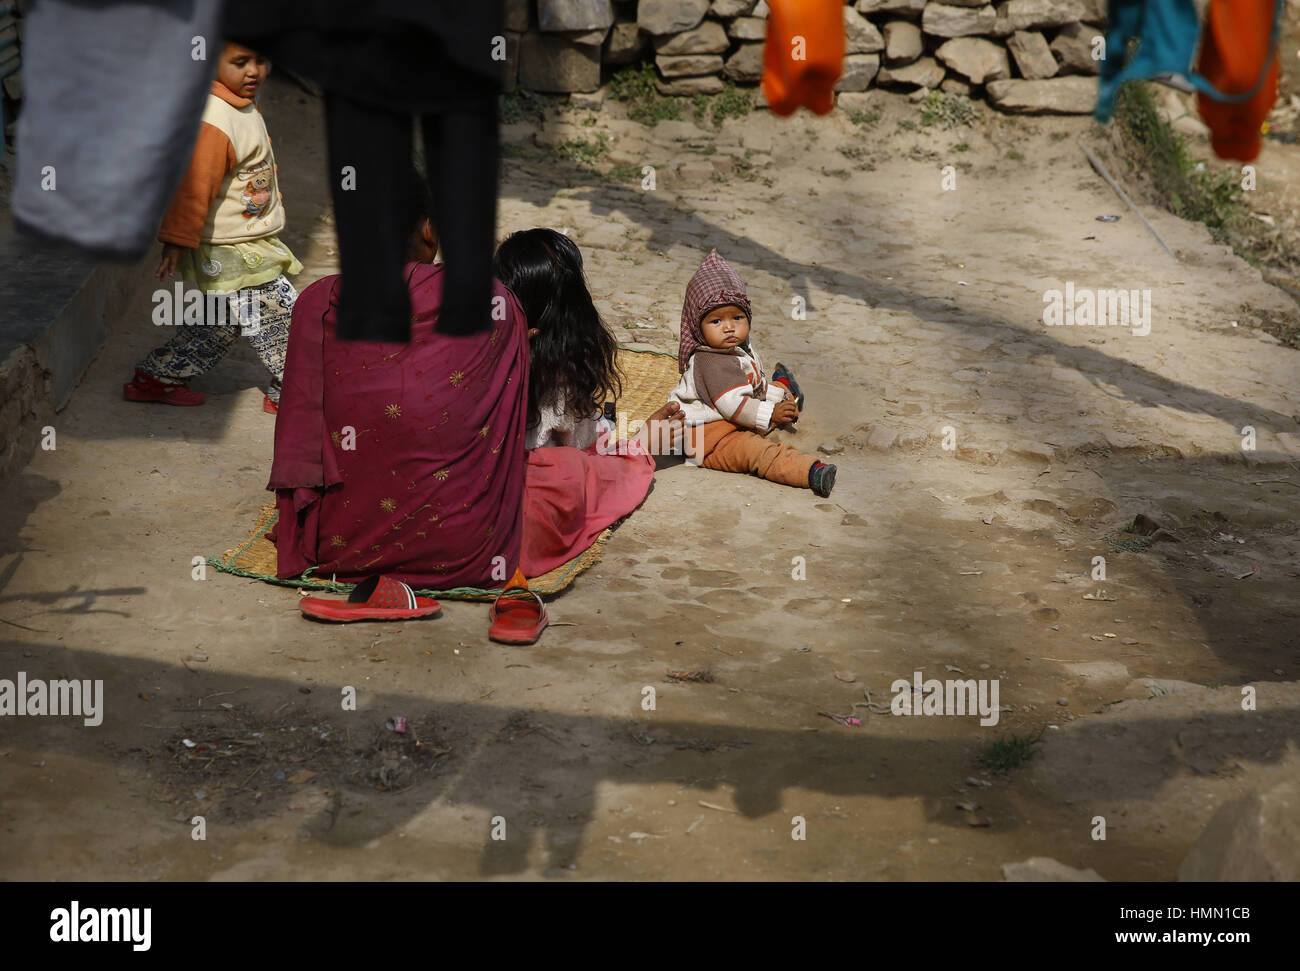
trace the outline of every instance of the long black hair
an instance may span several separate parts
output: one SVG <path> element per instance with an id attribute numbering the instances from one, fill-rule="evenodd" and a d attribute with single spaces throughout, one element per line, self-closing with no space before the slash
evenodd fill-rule
<path id="1" fill-rule="evenodd" d="M 541 404 L 553 399 L 581 416 L 598 410 L 606 396 L 618 397 L 622 389 L 622 376 L 616 361 L 618 342 L 596 310 L 584 278 L 582 258 L 577 246 L 564 235 L 544 227 L 514 233 L 498 247 L 495 258 L 496 276 L 517 296 L 525 312 L 528 326 L 540 332 L 530 341 L 530 370 L 528 416 L 529 428 L 539 424 Z"/>

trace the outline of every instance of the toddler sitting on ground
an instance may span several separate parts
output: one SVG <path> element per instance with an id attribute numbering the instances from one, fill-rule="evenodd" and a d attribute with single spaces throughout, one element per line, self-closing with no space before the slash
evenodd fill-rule
<path id="1" fill-rule="evenodd" d="M 682 376 L 669 398 L 680 403 L 687 424 L 686 451 L 691 461 L 710 469 L 754 474 L 771 481 L 812 490 L 820 497 L 828 496 L 835 483 L 836 466 L 825 464 L 786 445 L 765 438 L 773 428 L 797 422 L 804 399 L 788 370 L 779 363 L 770 383 L 766 378 L 758 356 L 749 343 L 752 315 L 744 283 L 727 261 L 713 249 L 687 286 L 681 322 L 679 366 Z"/>

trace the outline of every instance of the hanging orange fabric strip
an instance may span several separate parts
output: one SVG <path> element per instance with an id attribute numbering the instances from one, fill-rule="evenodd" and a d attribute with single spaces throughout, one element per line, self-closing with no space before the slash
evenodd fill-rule
<path id="1" fill-rule="evenodd" d="M 845 47 L 844 0 L 769 0 L 770 12 L 767 23 L 762 89 L 772 112 L 785 117 L 803 105 L 821 116 L 830 112 L 834 103 L 834 86 L 841 74 Z"/>
<path id="2" fill-rule="evenodd" d="M 1218 157 L 1248 162 L 1256 158 L 1260 150 L 1262 126 L 1277 97 L 1279 66 L 1273 44 L 1273 26 L 1277 7 L 1276 0 L 1211 0 L 1206 18 L 1198 67 L 1199 72 L 1221 92 L 1229 95 L 1244 94 L 1258 87 L 1253 96 L 1239 104 L 1217 101 L 1202 93 L 1198 94 L 1198 107 L 1201 116 L 1211 130 L 1212 147 Z"/>

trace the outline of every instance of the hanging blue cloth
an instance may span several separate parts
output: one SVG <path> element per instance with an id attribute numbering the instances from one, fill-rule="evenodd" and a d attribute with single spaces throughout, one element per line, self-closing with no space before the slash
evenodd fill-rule
<path id="1" fill-rule="evenodd" d="M 1242 103 L 1255 96 L 1270 66 L 1266 62 L 1255 85 L 1246 93 L 1230 95 L 1221 92 L 1194 69 L 1194 60 L 1201 31 L 1201 25 L 1193 0 L 1110 0 L 1107 20 L 1106 57 L 1101 61 L 1100 82 L 1094 116 L 1099 122 L 1109 121 L 1119 86 L 1126 81 L 1143 80 L 1164 74 L 1177 74 L 1186 78 L 1196 89 L 1217 100 L 1228 103 Z M 1275 55 L 1285 0 L 1278 0 L 1273 27 L 1271 49 Z M 1138 41 L 1136 49 L 1129 57 L 1128 46 L 1134 38 Z"/>

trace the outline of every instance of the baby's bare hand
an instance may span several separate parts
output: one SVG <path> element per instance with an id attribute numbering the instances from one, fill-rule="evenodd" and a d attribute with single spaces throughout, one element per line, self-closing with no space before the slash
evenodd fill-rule
<path id="1" fill-rule="evenodd" d="M 797 422 L 799 415 L 799 411 L 797 405 L 792 401 L 786 400 L 775 405 L 772 414 L 771 425 L 776 426 Z"/>

